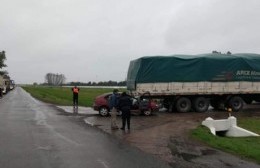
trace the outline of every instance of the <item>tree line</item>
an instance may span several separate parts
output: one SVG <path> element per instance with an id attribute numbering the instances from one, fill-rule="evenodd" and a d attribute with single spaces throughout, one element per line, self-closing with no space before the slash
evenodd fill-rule
<path id="1" fill-rule="evenodd" d="M 47 73 L 45 76 L 45 82 L 42 84 L 40 85 L 55 86 L 126 86 L 126 81 L 121 81 L 119 82 L 110 80 L 108 81 L 92 82 L 90 81 L 86 83 L 82 82 L 73 82 L 65 83 L 66 78 L 64 74 Z M 35 82 L 34 85 L 37 85 Z"/>
<path id="2" fill-rule="evenodd" d="M 71 82 L 65 85 L 70 86 L 76 86 L 74 85 L 79 86 L 126 86 L 126 81 L 122 81 L 116 82 L 118 81 L 112 81 L 111 80 L 107 81 L 93 82 L 90 81 L 86 83 L 80 82 Z"/>

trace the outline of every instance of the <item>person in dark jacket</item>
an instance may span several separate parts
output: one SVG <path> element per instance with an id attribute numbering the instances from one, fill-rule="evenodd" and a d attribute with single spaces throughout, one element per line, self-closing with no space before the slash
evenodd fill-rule
<path id="1" fill-rule="evenodd" d="M 126 94 L 126 92 L 123 92 L 119 100 L 118 106 L 122 113 L 122 125 L 121 129 L 124 130 L 125 130 L 125 127 L 127 121 L 127 128 L 130 129 L 130 121 L 131 115 L 130 111 L 132 104 L 132 102 L 129 95 Z"/>

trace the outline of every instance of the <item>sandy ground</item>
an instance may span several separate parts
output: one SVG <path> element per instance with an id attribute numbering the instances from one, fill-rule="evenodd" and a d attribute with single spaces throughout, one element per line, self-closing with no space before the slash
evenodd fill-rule
<path id="1" fill-rule="evenodd" d="M 241 160 L 241 158 L 220 151 L 209 147 L 199 142 L 194 140 L 189 137 L 189 131 L 197 127 L 205 118 L 210 117 L 214 119 L 224 119 L 228 117 L 228 112 L 217 112 L 211 111 L 204 113 L 178 113 L 158 112 L 153 115 L 148 117 L 144 116 L 131 116 L 131 131 L 114 130 L 111 130 L 110 125 L 110 117 L 102 117 L 97 114 L 99 113 L 90 108 L 86 108 L 80 107 L 77 115 L 83 116 L 85 122 L 90 125 L 97 127 L 129 144 L 134 146 L 145 152 L 153 155 L 169 163 L 173 167 L 178 167 L 182 168 L 191 167 L 198 167 L 205 168 L 203 167 L 222 168 L 229 167 L 244 168 L 259 168 L 260 165 L 249 161 Z M 260 117 L 260 105 L 251 105 L 246 107 L 244 111 L 237 113 L 231 113 L 238 119 L 245 116 L 251 117 L 258 116 Z M 58 107 L 69 113 L 73 113 L 72 108 L 62 106 L 64 107 Z M 121 126 L 121 119 L 118 115 L 118 125 Z"/>

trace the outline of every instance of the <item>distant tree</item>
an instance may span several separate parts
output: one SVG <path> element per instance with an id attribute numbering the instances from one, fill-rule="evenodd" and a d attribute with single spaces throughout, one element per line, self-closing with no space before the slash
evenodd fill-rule
<path id="1" fill-rule="evenodd" d="M 233 54 L 229 51 L 226 53 L 229 55 Z"/>
<path id="2" fill-rule="evenodd" d="M 45 77 L 45 80 L 48 85 L 59 86 L 63 84 L 64 82 L 65 84 L 65 79 L 66 79 L 64 75 L 62 74 L 47 73 Z"/>
<path id="3" fill-rule="evenodd" d="M 82 82 L 70 82 L 64 85 L 71 86 L 76 86 L 74 85 L 79 86 L 126 86 L 126 81 L 123 81 L 119 82 L 108 80 L 110 81 L 106 81 L 92 82 L 90 81 L 86 83 Z"/>
<path id="4" fill-rule="evenodd" d="M 98 82 L 97 85 L 100 86 L 104 86 L 105 85 L 104 82 L 100 81 L 102 82 Z"/>
<path id="5" fill-rule="evenodd" d="M 215 50 L 213 50 L 212 53 L 217 54 L 222 54 L 222 53 Z M 229 55 L 233 54 L 229 51 L 225 54 Z"/>
<path id="6" fill-rule="evenodd" d="M 5 51 L 1 51 L 3 52 L 0 52 L 0 69 L 3 69 L 1 68 L 6 67 L 6 64 L 3 62 L 6 60 Z"/>
<path id="7" fill-rule="evenodd" d="M 90 81 L 87 83 L 84 84 L 87 86 L 91 86 L 91 82 Z"/>
<path id="8" fill-rule="evenodd" d="M 6 71 L 0 71 L 0 75 L 8 75 L 8 72 Z"/>
<path id="9" fill-rule="evenodd" d="M 222 53 L 215 50 L 213 50 L 212 53 L 219 54 L 220 54 Z"/>
<path id="10" fill-rule="evenodd" d="M 82 86 L 85 85 L 80 82 L 70 82 L 70 86 Z"/>
<path id="11" fill-rule="evenodd" d="M 126 86 L 126 81 L 120 81 L 122 82 L 118 82 L 118 86 Z"/>

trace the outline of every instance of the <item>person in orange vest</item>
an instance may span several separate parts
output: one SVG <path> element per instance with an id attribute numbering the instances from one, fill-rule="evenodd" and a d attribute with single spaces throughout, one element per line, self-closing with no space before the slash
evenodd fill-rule
<path id="1" fill-rule="evenodd" d="M 73 106 L 74 108 L 78 108 L 78 97 L 79 91 L 80 89 L 76 86 L 75 85 L 72 89 L 73 95 Z"/>

